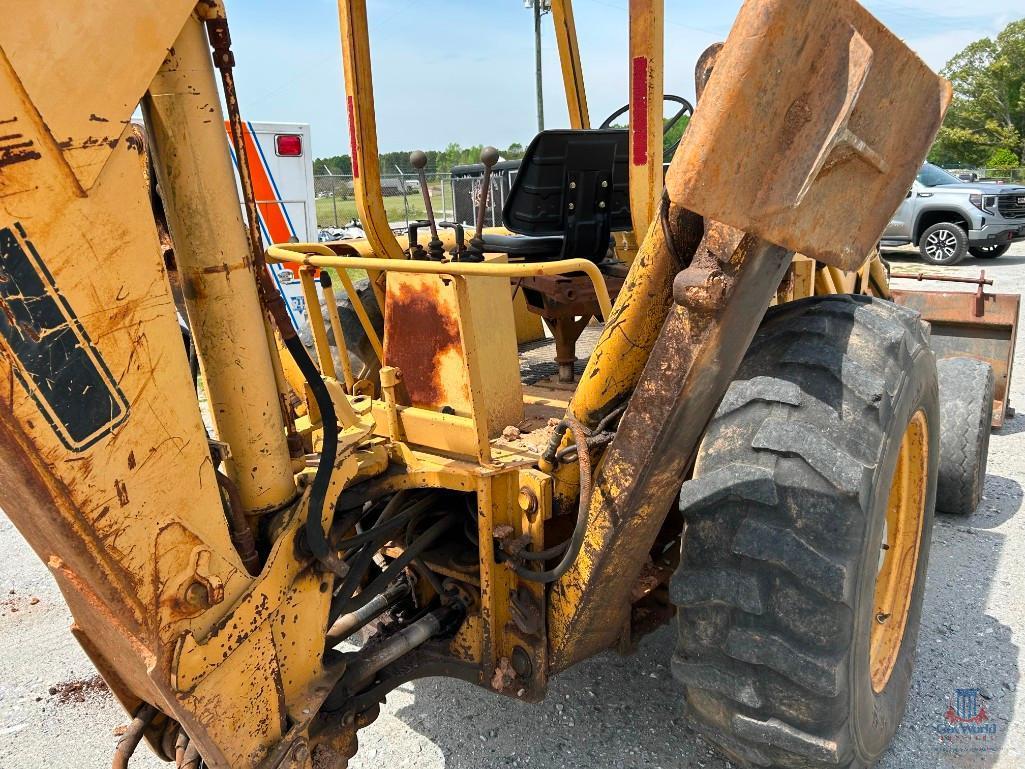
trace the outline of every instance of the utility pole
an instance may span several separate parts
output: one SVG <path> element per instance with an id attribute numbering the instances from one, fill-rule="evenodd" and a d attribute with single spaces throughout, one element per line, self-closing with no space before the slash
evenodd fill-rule
<path id="1" fill-rule="evenodd" d="M 537 107 L 538 132 L 544 131 L 543 79 L 542 68 L 542 37 L 541 18 L 542 14 L 551 10 L 550 0 L 524 0 L 525 7 L 532 8 L 534 15 L 535 57 Z"/>

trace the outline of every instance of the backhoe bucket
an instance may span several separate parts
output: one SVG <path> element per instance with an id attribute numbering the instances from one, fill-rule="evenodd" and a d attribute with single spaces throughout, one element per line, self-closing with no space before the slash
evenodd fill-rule
<path id="1" fill-rule="evenodd" d="M 936 75 L 903 43 L 854 0 L 747 0 L 716 63 L 699 105 L 667 175 L 667 188 L 673 203 L 841 269 L 859 269 L 910 186 L 938 130 L 951 99 L 951 85 Z"/>

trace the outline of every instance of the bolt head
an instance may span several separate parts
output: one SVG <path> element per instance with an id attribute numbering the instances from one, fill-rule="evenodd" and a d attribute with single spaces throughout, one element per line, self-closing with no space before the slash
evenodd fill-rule
<path id="1" fill-rule="evenodd" d="M 525 486 L 520 488 L 518 495 L 518 504 L 520 508 L 528 517 L 531 521 L 536 516 L 539 506 L 539 502 L 537 497 L 533 490 Z"/>

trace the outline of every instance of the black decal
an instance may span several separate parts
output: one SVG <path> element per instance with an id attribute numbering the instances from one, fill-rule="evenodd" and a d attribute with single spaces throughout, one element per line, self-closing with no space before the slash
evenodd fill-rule
<path id="1" fill-rule="evenodd" d="M 0 229 L 0 333 L 13 358 L 14 372 L 66 447 L 73 451 L 82 451 L 110 432 L 128 416 L 128 402 L 67 301 L 56 287 L 51 275 L 19 223 L 10 228 Z"/>

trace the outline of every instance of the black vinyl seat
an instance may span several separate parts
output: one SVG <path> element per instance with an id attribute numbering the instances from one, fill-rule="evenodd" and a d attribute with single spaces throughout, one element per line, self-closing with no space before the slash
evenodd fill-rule
<path id="1" fill-rule="evenodd" d="M 503 210 L 505 228 L 524 237 L 486 236 L 484 243 L 487 251 L 505 253 L 517 261 L 543 261 L 559 259 L 584 258 L 599 263 L 607 257 L 611 232 L 630 230 L 628 131 L 623 129 L 600 130 L 552 130 L 538 133 L 526 151 Z"/>
<path id="2" fill-rule="evenodd" d="M 515 260 L 534 261 L 541 259 L 552 259 L 552 254 L 561 254 L 563 243 L 563 238 L 558 236 L 546 237 L 525 237 L 505 235 L 485 234 L 483 240 L 485 253 L 505 253 Z"/>

